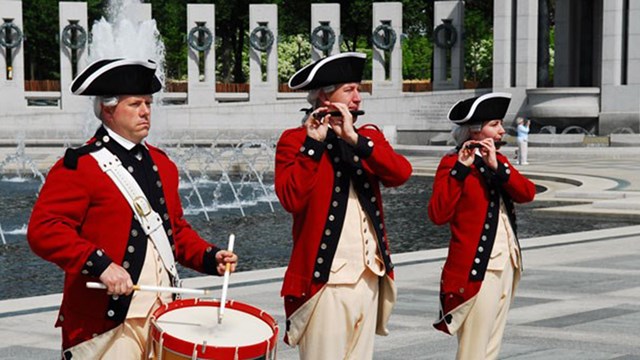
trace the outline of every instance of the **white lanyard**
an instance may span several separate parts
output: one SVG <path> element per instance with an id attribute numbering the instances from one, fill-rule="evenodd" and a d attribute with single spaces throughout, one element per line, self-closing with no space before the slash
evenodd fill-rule
<path id="1" fill-rule="evenodd" d="M 178 276 L 174 258 L 167 235 L 162 225 L 162 220 L 158 213 L 153 210 L 143 191 L 133 177 L 124 167 L 119 159 L 107 149 L 103 147 L 96 152 L 90 153 L 98 163 L 100 167 L 111 179 L 123 195 L 131 207 L 135 216 L 140 223 L 144 232 L 153 243 L 159 254 L 166 270 L 172 275 L 174 283 L 178 283 Z"/>

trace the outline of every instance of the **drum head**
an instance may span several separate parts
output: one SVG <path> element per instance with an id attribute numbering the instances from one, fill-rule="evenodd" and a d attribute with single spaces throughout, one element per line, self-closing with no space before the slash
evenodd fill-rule
<path id="1" fill-rule="evenodd" d="M 157 326 L 165 332 L 179 339 L 196 344 L 203 344 L 205 341 L 207 346 L 222 347 L 241 347 L 248 346 L 262 342 L 270 338 L 273 334 L 271 327 L 261 319 L 250 314 L 229 308 L 225 308 L 222 324 L 217 323 L 219 307 L 205 306 L 193 306 L 175 309 L 162 315 L 157 320 Z"/>
<path id="2" fill-rule="evenodd" d="M 226 303 L 222 324 L 218 324 L 218 316 L 220 304 L 218 300 L 201 300 L 196 298 L 179 300 L 164 305 L 155 311 L 151 319 L 150 342 L 159 358 L 170 354 L 177 359 L 256 359 L 275 355 L 278 331 L 277 322 L 267 313 L 250 305 L 231 300 Z"/>

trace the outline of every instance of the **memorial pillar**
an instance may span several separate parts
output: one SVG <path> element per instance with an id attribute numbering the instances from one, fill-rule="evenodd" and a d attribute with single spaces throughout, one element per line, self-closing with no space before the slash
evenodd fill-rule
<path id="1" fill-rule="evenodd" d="M 89 30 L 87 24 L 87 5 L 83 2 L 59 2 L 59 9 L 60 69 L 60 82 L 61 102 L 60 107 L 64 110 L 68 109 L 72 110 L 81 107 L 85 107 L 88 100 L 82 97 L 73 95 L 70 90 L 71 83 L 80 69 L 80 64 L 87 64 Z"/>
<path id="2" fill-rule="evenodd" d="M 273 102 L 277 99 L 278 83 L 277 43 L 278 31 L 277 5 L 273 4 L 263 4 L 257 5 L 251 4 L 250 10 L 250 102 Z"/>
<path id="3" fill-rule="evenodd" d="M 373 48 L 372 89 L 372 93 L 376 96 L 399 96 L 402 92 L 402 51 L 401 47 L 402 23 L 402 3 L 398 2 L 387 2 L 385 3 L 373 3 L 373 38 L 374 44 Z"/>
<path id="4" fill-rule="evenodd" d="M 0 45 L 0 99 L 2 99 L 2 105 L 0 111 L 4 113 L 14 110 L 21 110 L 25 109 L 27 105 L 24 92 L 24 31 L 22 13 L 22 1 L 0 0 L 0 25 L 2 25 Z"/>
<path id="5" fill-rule="evenodd" d="M 464 13 L 464 2 L 457 0 L 453 1 L 443 1 L 435 2 L 434 7 L 434 53 L 433 90 L 455 90 L 464 88 L 464 65 L 463 61 L 464 53 L 463 29 Z"/>
<path id="6" fill-rule="evenodd" d="M 326 56 L 336 54 L 340 52 L 341 33 L 340 10 L 340 4 L 311 4 L 311 26 L 312 60 L 315 61 Z M 317 42 L 320 47 L 328 47 L 328 50 L 319 49 L 313 42 Z M 331 30 L 323 30 L 323 27 L 327 27 Z"/>
<path id="7" fill-rule="evenodd" d="M 188 52 L 188 98 L 187 102 L 189 105 L 204 106 L 215 103 L 215 89 L 216 85 L 215 68 L 215 5 L 211 4 L 187 4 L 187 30 Z"/>

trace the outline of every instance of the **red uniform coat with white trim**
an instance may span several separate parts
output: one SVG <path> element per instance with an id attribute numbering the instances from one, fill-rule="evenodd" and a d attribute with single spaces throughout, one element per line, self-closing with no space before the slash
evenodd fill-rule
<path id="1" fill-rule="evenodd" d="M 41 257 L 58 265 L 65 273 L 63 298 L 56 327 L 63 327 L 63 350 L 112 329 L 123 321 L 109 320 L 105 315 L 111 298 L 104 291 L 87 289 L 85 285 L 87 281 L 97 281 L 98 274 L 87 274 L 86 267 L 89 258 L 97 253 L 104 255 L 117 264 L 122 264 L 131 230 L 133 213 L 128 203 L 111 179 L 101 170 L 93 156 L 85 155 L 77 159 L 77 170 L 64 167 L 62 158 L 52 167 L 33 209 L 28 229 L 27 237 L 32 250 Z M 174 163 L 161 151 L 148 145 L 150 156 L 157 167 L 170 220 L 175 248 L 174 255 L 177 261 L 198 271 L 213 274 L 215 270 L 215 260 L 211 245 L 201 238 L 190 226 L 184 218 L 178 191 L 178 170 Z M 127 304 L 122 315 L 126 315 Z M 97 143 L 93 138 L 90 144 Z"/>
<path id="2" fill-rule="evenodd" d="M 390 262 L 389 249 L 383 222 L 382 204 L 379 183 L 389 187 L 399 186 L 408 180 L 412 171 L 410 163 L 402 156 L 395 152 L 379 130 L 374 125 L 365 125 L 358 130 L 359 137 L 357 146 L 348 149 L 353 149 L 353 161 L 343 155 L 338 165 L 337 141 L 331 129 L 325 142 L 318 142 L 306 136 L 306 129 L 301 127 L 285 131 L 278 142 L 276 154 L 275 181 L 275 191 L 282 205 L 293 217 L 293 248 L 280 295 L 285 297 L 285 309 L 287 318 L 322 288 L 328 279 L 331 261 L 317 261 L 323 251 L 320 247 L 322 241 L 327 241 L 325 226 L 338 221 L 340 230 L 343 219 L 336 215 L 335 220 L 327 221 L 330 212 L 342 207 L 346 208 L 346 200 L 338 196 L 348 196 L 348 182 L 351 177 L 357 192 L 361 196 L 363 206 L 379 229 L 379 246 L 383 257 L 387 260 L 387 274 L 393 279 L 393 266 Z M 332 260 L 340 231 L 334 231 L 329 242 L 336 241 L 329 246 L 325 257 Z M 320 270 L 318 263 L 323 263 Z M 336 191 L 337 187 L 344 189 Z"/>
<path id="3" fill-rule="evenodd" d="M 458 153 L 452 153 L 443 157 L 437 170 L 433 186 L 433 192 L 428 207 L 428 216 L 437 225 L 449 224 L 451 232 L 448 254 L 442 273 L 440 294 L 441 312 L 439 319 L 434 326 L 438 329 L 451 334 L 446 324 L 451 323 L 451 312 L 475 296 L 480 289 L 495 237 L 495 232 L 498 221 L 497 216 L 500 197 L 505 203 L 510 220 L 515 232 L 515 213 L 512 202 L 523 203 L 532 201 L 535 194 L 535 185 L 512 167 L 504 155 L 497 153 L 498 168 L 495 172 L 489 169 L 478 155 L 470 168 L 458 162 Z"/>

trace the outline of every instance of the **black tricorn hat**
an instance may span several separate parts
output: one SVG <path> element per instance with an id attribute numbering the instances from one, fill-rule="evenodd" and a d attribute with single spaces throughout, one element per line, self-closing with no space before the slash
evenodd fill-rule
<path id="1" fill-rule="evenodd" d="M 496 92 L 482 95 L 481 96 L 459 101 L 451 108 L 448 114 L 448 119 L 456 124 L 461 125 L 477 124 L 486 121 L 498 119 L 503 119 L 508 109 L 512 94 Z"/>
<path id="2" fill-rule="evenodd" d="M 118 59 L 103 59 L 95 61 L 86 67 L 73 81 L 71 85 L 71 93 L 78 95 L 109 96 L 124 95 L 145 95 L 155 93 L 161 89 L 162 85 L 155 73 L 157 66 L 155 62 L 151 60 L 141 60 L 117 58 Z"/>
<path id="3" fill-rule="evenodd" d="M 360 82 L 362 79 L 364 65 L 366 58 L 366 54 L 354 52 L 346 52 L 329 56 L 321 59 L 304 67 L 295 73 L 289 81 L 288 86 L 294 90 L 311 90 L 333 85 L 354 82 Z"/>

